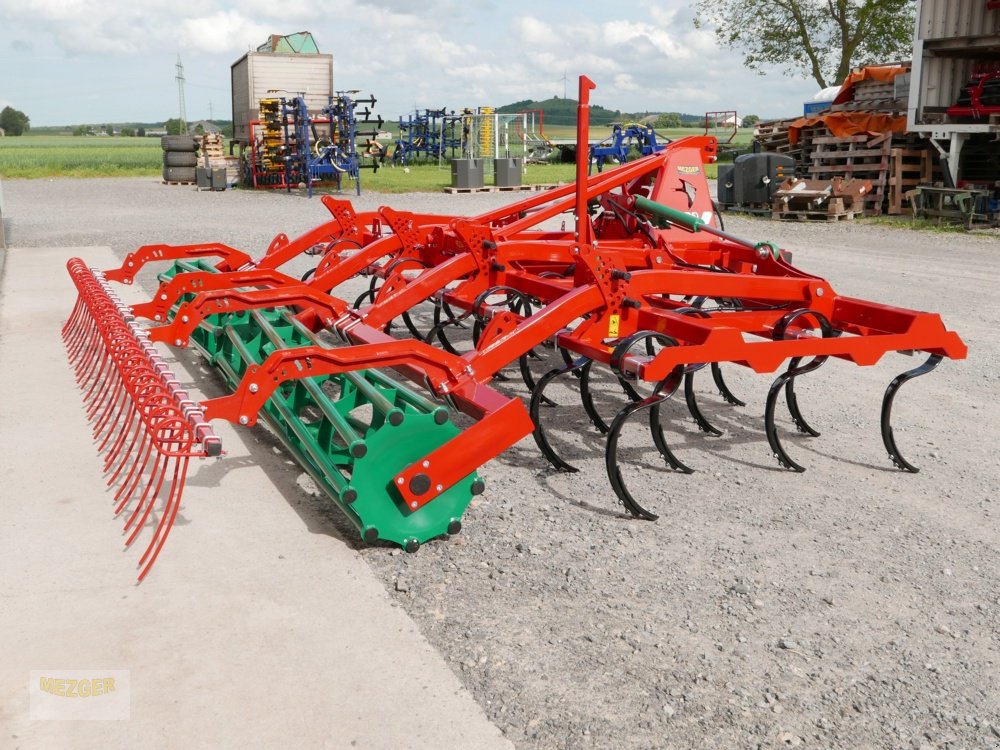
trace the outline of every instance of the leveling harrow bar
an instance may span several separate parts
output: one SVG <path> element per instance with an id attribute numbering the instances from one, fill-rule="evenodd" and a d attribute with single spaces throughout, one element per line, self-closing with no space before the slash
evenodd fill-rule
<path id="1" fill-rule="evenodd" d="M 715 157 L 716 141 L 702 136 L 676 140 L 661 152 L 603 174 L 585 175 L 590 81 L 581 77 L 576 183 L 471 218 L 417 214 L 386 209 L 357 214 L 349 202 L 324 197 L 331 220 L 293 240 L 281 233 L 259 259 L 223 244 L 146 246 L 128 255 L 121 268 L 97 273 L 74 259 L 68 267 L 80 295 L 64 333 L 121 514 L 139 496 L 125 523 L 130 544 L 162 504 L 139 578 L 148 574 L 176 516 L 190 459 L 222 454 L 208 423 L 219 418 L 247 427 L 263 420 L 369 543 L 384 539 L 412 551 L 429 539 L 459 532 L 465 507 L 485 487 L 477 469 L 530 433 L 555 468 L 576 471 L 552 446 L 541 419 L 542 407 L 555 405 L 544 392 L 560 376 L 576 374 L 584 409 L 596 429 L 607 436 L 605 460 L 611 486 L 623 506 L 636 517 L 657 518 L 628 490 L 619 464 L 618 439 L 630 418 L 645 413 L 653 442 L 669 469 L 691 471 L 671 450 L 659 413 L 663 404 L 682 388 L 691 417 L 706 434 L 722 434 L 700 409 L 694 386 L 695 372 L 707 367 L 725 401 L 744 406 L 725 383 L 721 363 L 733 363 L 764 374 L 789 365 L 773 382 L 765 402 L 764 430 L 773 454 L 785 469 L 804 471 L 783 447 L 775 417 L 781 395 L 799 432 L 818 435 L 799 410 L 794 381 L 834 357 L 867 367 L 891 351 L 922 351 L 928 360 L 892 380 L 882 401 L 882 435 L 889 457 L 899 469 L 918 471 L 898 450 L 890 423 L 894 397 L 903 383 L 932 369 L 945 357 L 963 359 L 967 348 L 936 316 L 839 295 L 824 279 L 801 272 L 776 245 L 743 240 L 718 227 L 703 168 Z M 196 348 L 221 372 L 229 394 L 195 403 L 179 386 L 157 354 L 158 343 Z M 116 298 L 111 284 L 131 284 L 145 265 L 166 263 L 153 299 L 128 307 Z M 591 379 L 596 368 L 611 372 L 625 394 L 625 403 L 609 422 L 597 412 Z M 515 363 L 532 395 L 527 403 L 493 387 Z M 554 344 L 564 364 L 538 377 L 531 370 L 538 348 Z M 302 279 L 283 271 L 291 260 L 312 254 L 321 259 Z M 370 277 L 369 289 L 352 303 L 342 296 L 345 283 L 358 276 Z M 433 302 L 431 322 L 417 309 Z"/>

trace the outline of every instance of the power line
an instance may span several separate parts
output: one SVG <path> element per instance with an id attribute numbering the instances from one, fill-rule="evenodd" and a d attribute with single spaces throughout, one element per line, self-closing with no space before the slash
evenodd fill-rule
<path id="1" fill-rule="evenodd" d="M 178 84 L 179 106 L 180 134 L 187 134 L 186 109 L 184 90 L 184 85 L 185 81 L 183 65 L 179 54 L 178 54 L 176 66 L 176 74 L 175 78 Z"/>

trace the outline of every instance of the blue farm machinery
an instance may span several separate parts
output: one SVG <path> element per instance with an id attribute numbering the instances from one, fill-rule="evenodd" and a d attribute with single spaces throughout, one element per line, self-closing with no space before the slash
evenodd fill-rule
<path id="1" fill-rule="evenodd" d="M 353 181 L 359 196 L 361 188 L 360 170 L 367 167 L 377 171 L 385 152 L 375 139 L 384 121 L 371 112 L 376 103 L 375 97 L 355 98 L 357 91 L 338 91 L 316 115 L 310 114 L 304 95 L 287 98 L 269 98 L 260 100 L 260 120 L 251 123 L 253 136 L 245 169 L 245 182 L 256 188 L 291 188 L 304 185 L 311 195 L 314 182 L 328 182 L 340 189 L 345 178 Z M 363 131 L 358 126 L 372 126 Z M 359 139 L 364 139 L 359 150 Z"/>
<path id="2" fill-rule="evenodd" d="M 606 163 L 624 164 L 629 161 L 631 153 L 636 153 L 640 158 L 662 151 L 670 140 L 661 137 L 659 141 L 655 130 L 651 127 L 635 123 L 628 124 L 614 123 L 612 127 L 612 133 L 609 137 L 590 147 L 590 162 L 600 173 Z"/>

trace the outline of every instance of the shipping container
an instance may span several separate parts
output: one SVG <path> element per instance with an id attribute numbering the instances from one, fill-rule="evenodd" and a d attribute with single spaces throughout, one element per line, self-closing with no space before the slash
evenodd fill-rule
<path id="1" fill-rule="evenodd" d="M 1000 8 L 990 8 L 989 0 L 918 0 L 908 107 L 908 130 L 925 134 L 937 147 L 953 181 L 957 183 L 960 152 L 968 139 L 977 134 L 1000 134 L 1000 117 L 979 118 L 973 121 L 962 121 L 949 117 L 947 109 L 956 104 L 963 89 L 970 81 L 974 72 L 1000 65 Z"/>
<path id="2" fill-rule="evenodd" d="M 290 54 L 263 52 L 250 52 L 231 65 L 232 104 L 235 141 L 245 146 L 251 139 L 250 123 L 259 118 L 259 102 L 262 98 L 303 96 L 310 113 L 316 113 L 328 104 L 333 92 L 333 62 L 331 54 Z"/>

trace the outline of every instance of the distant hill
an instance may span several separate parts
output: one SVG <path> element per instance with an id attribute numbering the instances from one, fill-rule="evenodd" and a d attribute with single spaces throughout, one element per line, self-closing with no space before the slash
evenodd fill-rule
<path id="1" fill-rule="evenodd" d="M 576 116 L 577 100 L 554 97 L 545 101 L 525 100 L 498 107 L 497 112 L 507 114 L 511 114 L 530 109 L 541 109 L 544 113 L 544 122 L 548 125 L 576 125 Z M 610 110 L 598 105 L 591 104 L 590 109 L 591 126 L 609 125 L 614 122 L 622 121 L 623 115 L 619 110 Z"/>
<path id="2" fill-rule="evenodd" d="M 544 123 L 551 125 L 576 125 L 576 116 L 577 100 L 554 97 L 545 101 L 525 100 L 497 107 L 497 113 L 511 114 L 526 110 L 542 110 L 544 114 Z M 610 125 L 615 122 L 631 122 L 655 118 L 660 112 L 624 113 L 619 110 L 611 110 L 599 105 L 590 104 L 590 117 L 592 126 Z M 678 113 L 683 125 L 701 125 L 704 121 L 704 115 Z"/>

